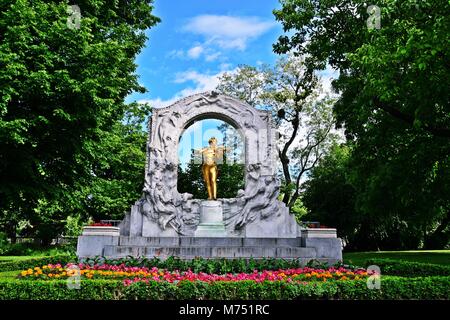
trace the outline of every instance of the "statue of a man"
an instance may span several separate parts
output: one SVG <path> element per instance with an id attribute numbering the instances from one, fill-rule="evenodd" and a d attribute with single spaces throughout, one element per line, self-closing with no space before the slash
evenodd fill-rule
<path id="1" fill-rule="evenodd" d="M 217 178 L 218 172 L 216 162 L 216 158 L 224 151 L 228 151 L 229 148 L 222 146 L 217 146 L 217 140 L 215 137 L 211 137 L 208 142 L 210 146 L 199 150 L 202 155 L 203 162 L 202 167 L 202 171 L 204 180 L 207 188 L 208 196 L 208 200 L 217 200 Z"/>

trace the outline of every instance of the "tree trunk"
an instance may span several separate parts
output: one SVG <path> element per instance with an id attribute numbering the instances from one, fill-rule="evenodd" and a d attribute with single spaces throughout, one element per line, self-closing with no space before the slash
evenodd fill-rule
<path id="1" fill-rule="evenodd" d="M 284 146 L 282 151 L 279 154 L 280 160 L 282 164 L 283 172 L 285 178 L 286 190 L 283 197 L 283 201 L 288 207 L 291 196 L 290 192 L 288 192 L 289 185 L 293 182 L 292 181 L 289 170 L 289 159 L 287 154 L 290 147 L 296 137 L 299 126 L 299 119 L 300 115 L 299 111 L 296 111 L 294 116 L 291 122 L 293 129 L 291 136 Z"/>
<path id="2" fill-rule="evenodd" d="M 12 244 L 15 244 L 17 241 L 16 225 L 15 223 L 11 223 L 7 225 L 7 236 L 10 240 Z"/>

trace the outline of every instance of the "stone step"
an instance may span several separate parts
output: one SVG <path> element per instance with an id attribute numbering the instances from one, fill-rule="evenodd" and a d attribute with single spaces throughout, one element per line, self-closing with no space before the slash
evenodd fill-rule
<path id="1" fill-rule="evenodd" d="M 129 256 L 150 258 L 155 257 L 166 258 L 170 256 L 176 256 L 191 259 L 195 257 L 211 258 L 215 257 L 234 258 L 261 258 L 265 257 L 286 258 L 294 259 L 299 258 L 306 258 L 311 259 L 316 258 L 316 249 L 305 247 L 288 247 L 252 246 L 233 246 L 202 246 L 191 247 L 169 246 L 145 246 L 129 245 L 123 246 L 107 245 L 104 249 L 103 255 L 107 257 L 125 257 Z"/>
<path id="2" fill-rule="evenodd" d="M 251 238 L 229 237 L 148 237 L 140 237 L 136 236 L 132 237 L 126 236 L 119 236 L 119 245 L 124 246 L 157 246 L 202 247 L 206 246 L 215 247 L 221 246 L 226 247 L 265 246 L 276 247 L 302 247 L 301 238 Z"/>

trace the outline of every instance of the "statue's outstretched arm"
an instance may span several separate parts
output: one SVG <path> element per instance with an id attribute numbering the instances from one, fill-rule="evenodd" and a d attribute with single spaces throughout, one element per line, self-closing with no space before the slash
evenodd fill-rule
<path id="1" fill-rule="evenodd" d="M 203 148 L 199 149 L 194 149 L 193 148 L 194 152 L 202 153 L 206 151 L 208 149 L 206 148 Z"/>

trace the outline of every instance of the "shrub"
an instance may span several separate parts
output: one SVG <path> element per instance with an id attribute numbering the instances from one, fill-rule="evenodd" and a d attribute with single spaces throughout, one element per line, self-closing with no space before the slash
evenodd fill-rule
<path id="1" fill-rule="evenodd" d="M 43 246 L 37 243 L 16 243 L 14 244 L 2 242 L 0 237 L 0 255 L 21 256 L 46 255 L 46 256 L 66 254 L 75 254 L 76 248 L 76 241 L 75 239 L 69 243 L 61 245 Z"/>
<path id="2" fill-rule="evenodd" d="M 436 276 L 450 276 L 450 266 L 439 265 L 423 263 L 414 262 L 402 261 L 387 259 L 371 259 L 366 261 L 365 266 L 376 265 L 380 267 L 381 273 L 383 275 L 393 275 L 407 277 Z"/>
<path id="3" fill-rule="evenodd" d="M 368 289 L 366 280 L 340 281 L 334 282 L 290 283 L 279 281 L 272 282 L 268 281 L 258 282 L 251 281 L 225 282 L 220 281 L 211 283 L 182 281 L 177 284 L 150 281 L 148 285 L 142 282 L 135 283 L 125 288 L 124 295 L 127 299 L 194 299 L 229 300 L 274 299 L 402 299 L 450 299 L 450 277 L 407 278 L 391 277 L 384 277 L 381 281 L 381 289 Z"/>
<path id="4" fill-rule="evenodd" d="M 140 300 L 200 299 L 216 300 L 285 299 L 434 299 L 450 299 L 450 277 L 403 278 L 386 276 L 381 278 L 381 289 L 368 289 L 365 280 L 342 281 L 336 282 L 290 283 L 279 281 L 272 282 L 268 281 L 258 282 L 250 281 L 228 282 L 221 281 L 209 283 L 198 281 L 182 281 L 175 283 L 152 281 L 148 283 L 138 282 L 125 287 L 120 280 L 81 280 L 81 290 L 67 288 L 67 282 L 63 280 L 45 281 L 0 281 L 0 299 L 69 300 L 113 300 L 117 299 Z"/>
<path id="5" fill-rule="evenodd" d="M 137 258 L 131 257 L 116 259 L 107 259 L 100 257 L 82 259 L 83 262 L 90 265 L 101 264 L 119 265 L 123 264 L 127 266 L 148 267 L 148 268 L 155 267 L 171 271 L 175 270 L 184 271 L 191 270 L 196 273 L 201 272 L 222 274 L 227 273 L 253 272 L 255 270 L 261 271 L 297 268 L 304 266 L 304 263 L 300 260 L 290 260 L 270 258 L 260 259 L 229 259 L 223 258 L 207 259 L 199 257 L 189 260 L 185 260 L 175 257 L 170 257 L 165 260 L 157 258 Z M 319 268 L 329 268 L 324 264 L 320 264 L 312 260 L 307 266 Z"/>
<path id="6" fill-rule="evenodd" d="M 67 282 L 62 280 L 52 281 L 19 281 L 0 281 L 0 299 L 3 300 L 85 300 L 108 300 L 119 299 L 123 290 L 123 286 L 120 281 L 102 280 L 90 281 L 92 280 L 83 280 L 80 284 L 80 289 L 71 289 L 67 286 Z"/>
<path id="7" fill-rule="evenodd" d="M 0 232 L 0 255 L 3 255 L 8 251 L 9 247 L 9 242 L 8 242 L 6 234 L 4 232 Z"/>

